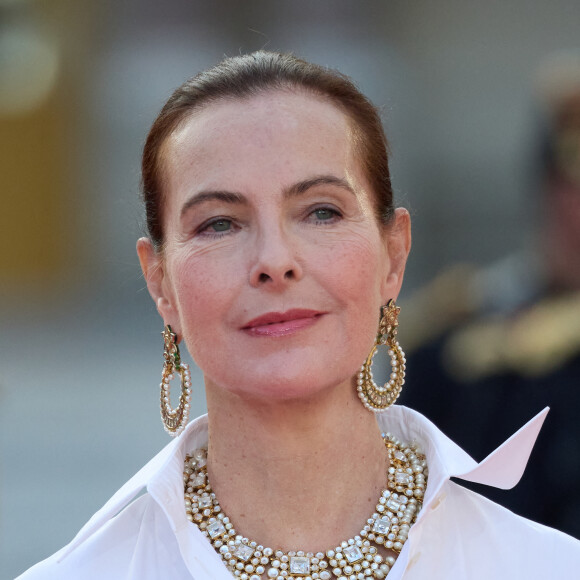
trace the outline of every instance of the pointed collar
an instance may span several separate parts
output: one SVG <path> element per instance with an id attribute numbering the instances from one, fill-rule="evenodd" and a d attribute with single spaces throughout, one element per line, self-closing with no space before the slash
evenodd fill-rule
<path id="1" fill-rule="evenodd" d="M 417 412 L 402 406 L 396 405 L 377 416 L 382 431 L 388 431 L 405 442 L 417 442 L 427 457 L 429 469 L 429 480 L 424 500 L 424 508 L 433 501 L 443 484 L 451 477 L 506 489 L 514 487 L 521 478 L 540 429 L 549 409 L 545 409 L 527 423 L 479 464 L 427 419 Z M 183 508 L 183 486 L 182 481 L 183 463 L 186 453 L 193 449 L 207 445 L 207 415 L 203 415 L 190 423 L 181 435 L 171 442 L 113 495 L 109 501 L 92 517 L 57 557 L 61 560 L 90 537 L 121 510 L 145 488 L 165 513 L 179 539 L 184 537 L 184 531 L 191 529 Z M 211 554 L 217 557 L 212 548 Z"/>
<path id="2" fill-rule="evenodd" d="M 176 438 L 169 443 L 114 494 L 99 511 L 95 513 L 81 529 L 69 544 L 62 549 L 58 559 L 61 560 L 100 529 L 103 525 L 123 509 L 145 488 L 159 504 L 167 516 L 175 531 L 184 526 L 187 522 L 183 508 L 183 487 L 182 483 L 183 463 L 186 454 L 189 450 L 207 445 L 207 415 L 202 415 L 189 424 L 180 436 Z M 175 509 L 178 496 L 180 501 L 179 509 Z M 179 517 L 182 513 L 183 518 Z"/>
<path id="3" fill-rule="evenodd" d="M 523 474 L 535 442 L 549 409 L 545 408 L 484 459 L 479 464 L 427 419 L 417 412 L 397 404 L 378 416 L 379 424 L 384 431 L 389 431 L 405 442 L 417 442 L 426 456 L 429 469 L 429 479 L 424 500 L 424 508 L 434 499 L 444 482 L 453 477 L 504 489 L 510 489 L 518 483 Z"/>

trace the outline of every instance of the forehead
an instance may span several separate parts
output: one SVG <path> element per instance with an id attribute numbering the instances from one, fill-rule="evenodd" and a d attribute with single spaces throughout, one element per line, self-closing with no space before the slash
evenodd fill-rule
<path id="1" fill-rule="evenodd" d="M 239 187 L 247 177 L 255 178 L 256 170 L 264 178 L 277 176 L 281 179 L 295 171 L 319 173 L 336 172 L 348 173 L 353 171 L 352 141 L 349 120 L 340 109 L 321 97 L 294 91 L 273 91 L 241 100 L 225 100 L 206 106 L 186 119 L 168 139 L 162 152 L 166 179 L 169 186 L 178 186 L 179 178 L 185 173 L 197 180 L 206 181 L 200 187 L 229 185 L 221 182 L 228 177 L 236 180 Z"/>

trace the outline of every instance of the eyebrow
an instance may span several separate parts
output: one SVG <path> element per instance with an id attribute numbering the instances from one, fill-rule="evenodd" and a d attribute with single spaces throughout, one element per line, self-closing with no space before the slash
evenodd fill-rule
<path id="1" fill-rule="evenodd" d="M 247 205 L 248 201 L 245 196 L 236 192 L 224 191 L 218 190 L 220 191 L 203 191 L 195 194 L 186 201 L 182 207 L 180 214 L 182 218 L 191 208 L 209 201 L 219 201 L 230 204 Z"/>
<path id="2" fill-rule="evenodd" d="M 185 202 L 181 209 L 180 214 L 182 218 L 191 208 L 210 201 L 217 201 L 229 204 L 248 205 L 248 199 L 242 193 L 224 190 L 208 190 L 196 193 Z M 287 187 L 283 191 L 283 198 L 289 198 L 299 196 L 305 193 L 310 189 L 322 185 L 330 185 L 339 187 L 346 190 L 354 195 L 356 195 L 353 189 L 345 179 L 330 175 L 319 175 L 295 183 Z"/>
<path id="3" fill-rule="evenodd" d="M 292 197 L 300 195 L 312 188 L 321 185 L 330 185 L 337 186 L 348 191 L 354 195 L 356 194 L 353 189 L 345 179 L 330 175 L 320 175 L 304 180 L 300 181 L 286 188 L 283 193 L 284 197 Z"/>

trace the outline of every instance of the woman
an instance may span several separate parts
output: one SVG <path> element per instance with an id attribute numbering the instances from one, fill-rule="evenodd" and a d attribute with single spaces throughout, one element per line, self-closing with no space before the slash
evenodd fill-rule
<path id="1" fill-rule="evenodd" d="M 190 372 L 180 360 L 177 343 L 182 339 L 204 374 L 209 416 L 198 419 L 135 476 L 88 523 L 67 547 L 29 571 L 23 578 L 251 578 L 446 578 L 557 577 L 580 563 L 580 546 L 574 539 L 525 520 L 450 481 L 451 476 L 510 488 L 520 477 L 545 413 L 538 416 L 479 466 L 420 415 L 402 407 L 389 407 L 400 391 L 405 372 L 404 357 L 396 340 L 397 299 L 410 246 L 410 217 L 404 209 L 394 209 L 384 136 L 376 110 L 346 77 L 287 55 L 260 52 L 230 59 L 188 81 L 170 98 L 151 129 L 143 155 L 143 185 L 149 236 L 138 241 L 138 253 L 148 287 L 166 326 L 161 411 L 166 429 L 174 435 L 184 429 L 189 408 Z M 393 372 L 384 387 L 375 384 L 369 367 L 376 349 L 388 347 Z M 168 391 L 172 375 L 182 382 L 180 406 L 172 410 Z M 148 492 L 131 503 L 144 486 Z"/>

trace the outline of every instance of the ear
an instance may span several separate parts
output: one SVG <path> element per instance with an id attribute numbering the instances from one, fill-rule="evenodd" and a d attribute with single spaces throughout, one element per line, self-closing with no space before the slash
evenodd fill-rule
<path id="1" fill-rule="evenodd" d="M 143 274 L 147 284 L 148 290 L 156 305 L 158 311 L 164 321 L 164 324 L 170 324 L 173 330 L 178 336 L 182 335 L 179 323 L 179 318 L 166 276 L 162 254 L 155 250 L 154 246 L 149 238 L 144 237 L 137 240 L 137 252 Z"/>
<path id="2" fill-rule="evenodd" d="M 385 303 L 390 299 L 396 300 L 401 288 L 407 259 L 411 246 L 411 225 L 409 212 L 403 208 L 396 208 L 392 223 L 385 227 L 384 236 L 384 242 L 388 256 L 389 266 L 383 285 L 383 303 Z"/>

